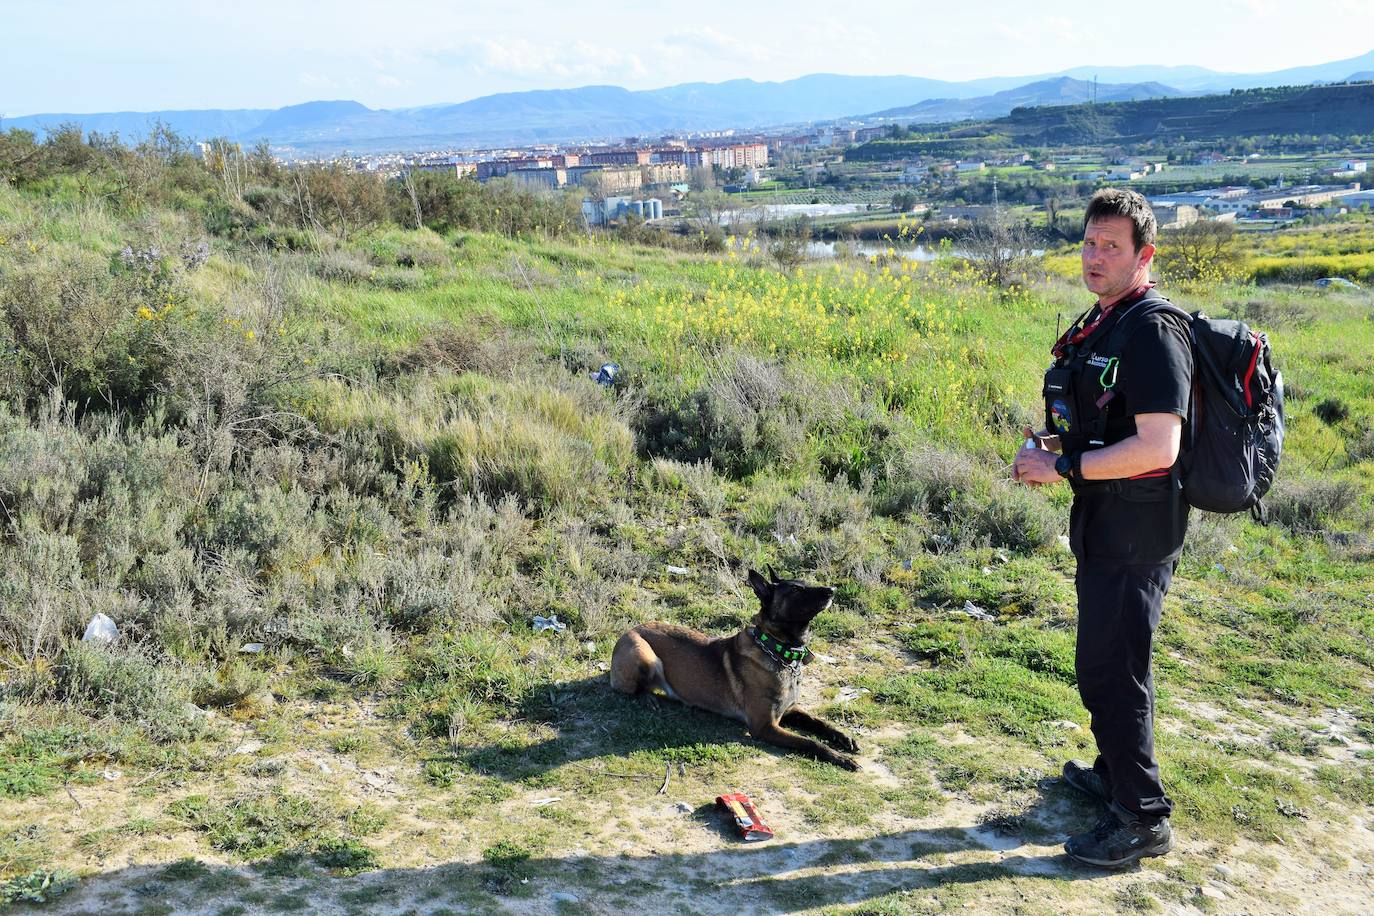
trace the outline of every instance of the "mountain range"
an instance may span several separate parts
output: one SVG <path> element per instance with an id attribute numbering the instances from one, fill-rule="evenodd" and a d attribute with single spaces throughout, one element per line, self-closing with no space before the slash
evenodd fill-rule
<path id="1" fill-rule="evenodd" d="M 79 123 L 86 129 L 137 139 L 158 122 L 192 138 L 226 137 L 249 144 L 265 139 L 278 150 L 305 153 L 357 152 L 600 140 L 638 135 L 814 123 L 840 119 L 889 118 L 928 123 L 1003 116 L 1020 107 L 1071 104 L 1087 100 L 1090 86 L 1095 84 L 1097 102 L 1205 94 L 1233 89 L 1332 82 L 1368 77 L 1374 70 L 1373 51 L 1362 56 L 1320 65 L 1249 74 L 1222 73 L 1201 67 L 1078 67 L 1056 73 L 953 82 L 907 76 L 876 77 L 814 74 L 783 82 L 734 80 L 718 83 L 693 82 L 652 90 L 633 91 L 611 86 L 501 93 L 458 103 L 399 109 L 371 109 L 355 101 L 315 101 L 274 109 L 193 110 L 86 114 L 49 113 L 6 119 L 0 127 L 41 131 L 65 123 Z"/>
<path id="2" fill-rule="evenodd" d="M 1175 97 L 1186 93 L 1158 82 L 1119 84 L 1100 84 L 1062 76 L 971 99 L 929 99 L 916 104 L 876 112 L 864 116 L 865 120 L 889 119 L 901 123 L 938 123 L 1005 116 L 1015 108 L 1054 105 L 1070 105 L 1093 101 L 1101 103 Z"/>

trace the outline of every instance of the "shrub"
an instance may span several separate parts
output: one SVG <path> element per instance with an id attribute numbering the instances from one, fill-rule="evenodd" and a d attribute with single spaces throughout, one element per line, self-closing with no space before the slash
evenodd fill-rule
<path id="1" fill-rule="evenodd" d="M 310 408 L 316 419 L 329 430 L 374 429 L 394 464 L 421 459 L 434 480 L 454 494 L 480 494 L 496 500 L 511 493 L 543 512 L 562 503 L 581 503 L 602 490 L 612 477 L 625 473 L 633 459 L 633 438 L 614 404 L 589 380 L 550 377 L 543 383 L 533 380 L 502 382 L 470 374 L 421 378 L 409 388 L 383 395 L 329 384 Z"/>
<path id="2" fill-rule="evenodd" d="M 1325 423 L 1329 425 L 1338 424 L 1349 417 L 1349 409 L 1339 398 L 1327 398 L 1317 404 L 1313 409 L 1314 414 Z"/>
<path id="3" fill-rule="evenodd" d="M 1239 277 L 1242 272 L 1242 258 L 1237 246 L 1235 224 L 1208 220 L 1199 220 L 1185 227 L 1162 232 L 1158 243 L 1159 253 L 1156 259 L 1160 272 L 1167 282 L 1181 284 L 1223 281 Z"/>
<path id="4" fill-rule="evenodd" d="M 5 563 L 6 575 L 0 578 L 0 646 L 31 662 L 39 658 L 50 658 L 68 636 L 80 631 L 88 605 L 82 593 L 78 543 L 72 536 L 43 530 L 31 522 L 17 526 L 12 543 L 0 544 L 0 562 Z"/>
<path id="5" fill-rule="evenodd" d="M 648 457 L 660 456 L 682 461 L 710 460 L 721 472 L 743 478 L 769 467 L 796 468 L 808 455 L 808 433 L 828 431 L 839 426 L 853 402 L 842 389 L 821 386 L 803 372 L 789 369 L 742 351 L 729 354 L 712 361 L 704 385 L 684 398 L 672 391 L 658 394 L 659 402 L 646 407 L 635 418 L 640 451 Z"/>
<path id="6" fill-rule="evenodd" d="M 998 478 L 975 464 L 971 458 L 927 445 L 918 445 L 889 457 L 880 479 L 875 483 L 872 497 L 876 512 L 892 516 L 916 513 L 934 521 L 942 546 L 985 544 L 1024 552 L 1051 544 L 1063 525 L 1040 494 Z"/>
<path id="7" fill-rule="evenodd" d="M 1352 441 L 1347 444 L 1347 450 L 1349 461 L 1354 465 L 1374 459 L 1374 426 L 1365 421 Z"/>
<path id="8" fill-rule="evenodd" d="M 414 372 L 428 369 L 441 370 L 457 374 L 472 372 L 497 378 L 509 376 L 521 362 L 533 363 L 533 353 L 522 353 L 522 348 L 501 326 L 469 323 L 466 327 L 446 326 L 435 329 L 392 358 L 395 372 Z"/>
<path id="9" fill-rule="evenodd" d="M 1338 481 L 1280 478 L 1265 500 L 1271 518 L 1297 536 L 1320 533 L 1324 527 L 1337 520 L 1357 504 L 1359 488 L 1348 481 Z"/>
<path id="10" fill-rule="evenodd" d="M 208 727 L 204 716 L 191 702 L 191 684 L 183 669 L 145 649 L 132 645 L 95 646 L 73 641 L 65 649 L 55 670 L 51 688 L 55 698 L 65 701 L 91 715 L 109 715 L 118 720 L 136 724 L 153 739 L 166 742 L 188 740 L 201 734 Z"/>
<path id="11" fill-rule="evenodd" d="M 343 250 L 334 250 L 315 255 L 309 262 L 310 272 L 327 282 L 358 285 L 370 282 L 376 275 L 376 269 L 357 255 Z"/>
<path id="12" fill-rule="evenodd" d="M 556 236 L 580 230 L 583 224 L 579 198 L 569 194 L 543 192 L 506 181 L 479 182 L 451 174 L 422 171 L 409 174 L 410 186 L 415 192 L 414 200 L 402 181 L 392 181 L 387 188 L 393 222 L 404 225 L 414 225 L 414 212 L 417 200 L 425 227 L 440 233 L 447 233 L 457 229 L 495 232 L 511 236 L 530 234 Z"/>
<path id="13" fill-rule="evenodd" d="M 57 245 L 41 248 L 0 273 L 0 315 L 30 397 L 58 386 L 74 402 L 114 403 L 149 395 L 161 364 L 154 317 L 166 302 L 151 304 L 140 287 L 143 279 L 129 272 L 121 281 L 111 274 L 110 263 L 96 252 L 70 245 Z"/>
<path id="14" fill-rule="evenodd" d="M 664 458 L 654 458 L 651 463 L 646 481 L 649 487 L 658 491 L 670 493 L 679 493 L 686 497 L 696 512 L 704 516 L 716 516 L 723 510 L 725 505 L 725 489 L 707 461 L 692 463 L 675 461 Z"/>

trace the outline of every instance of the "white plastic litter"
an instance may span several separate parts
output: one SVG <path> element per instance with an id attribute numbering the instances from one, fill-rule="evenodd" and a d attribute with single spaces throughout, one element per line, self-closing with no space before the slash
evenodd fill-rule
<path id="1" fill-rule="evenodd" d="M 838 703 L 846 703 L 851 702 L 870 692 L 868 689 L 849 686 L 844 686 L 837 692 L 836 699 Z"/>
<path id="2" fill-rule="evenodd" d="M 105 768 L 102 773 L 103 778 L 107 781 L 116 781 L 122 777 L 122 771 Z"/>
<path id="3" fill-rule="evenodd" d="M 114 620 L 102 612 L 98 612 L 90 619 L 81 641 L 99 644 L 108 644 L 116 640 L 120 634 Z"/>
<path id="4" fill-rule="evenodd" d="M 685 567 L 670 565 L 666 565 L 665 568 L 668 573 L 679 576 L 685 576 L 690 574 L 690 570 Z"/>
<path id="5" fill-rule="evenodd" d="M 989 621 L 995 621 L 995 616 L 984 609 L 975 604 L 970 600 L 966 600 L 965 605 L 958 612 L 976 620 Z"/>
<path id="6" fill-rule="evenodd" d="M 556 614 L 548 618 L 537 615 L 533 617 L 532 625 L 535 633 L 552 630 L 556 633 L 566 630 L 566 624 L 558 620 Z"/>
<path id="7" fill-rule="evenodd" d="M 261 643 L 248 643 L 240 647 L 239 652 L 247 654 L 254 654 L 263 652 L 265 648 L 265 645 Z"/>

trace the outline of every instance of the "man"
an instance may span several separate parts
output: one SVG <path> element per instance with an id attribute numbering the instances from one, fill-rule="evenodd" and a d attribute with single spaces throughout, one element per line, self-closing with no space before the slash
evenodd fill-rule
<path id="1" fill-rule="evenodd" d="M 1089 712 L 1099 754 L 1092 767 L 1069 760 L 1062 775 L 1070 786 L 1108 805 L 1107 815 L 1092 830 L 1070 837 L 1064 848 L 1075 860 L 1116 868 L 1171 850 L 1170 802 L 1160 782 L 1153 741 L 1154 694 L 1151 667 L 1152 639 L 1184 539 L 1188 508 L 1182 497 L 1178 466 L 1183 423 L 1188 413 L 1193 363 L 1189 332 L 1183 317 L 1149 307 L 1158 298 L 1149 280 L 1156 230 L 1155 217 L 1141 194 L 1108 188 L 1094 194 L 1085 215 L 1081 262 L 1083 282 L 1099 301 L 1053 347 L 1054 363 L 1045 378 L 1046 432 L 1023 431 L 1028 441 L 1015 458 L 1013 478 L 1034 486 L 1068 479 L 1073 490 L 1069 540 L 1077 561 L 1078 628 L 1075 663 L 1080 695 Z"/>

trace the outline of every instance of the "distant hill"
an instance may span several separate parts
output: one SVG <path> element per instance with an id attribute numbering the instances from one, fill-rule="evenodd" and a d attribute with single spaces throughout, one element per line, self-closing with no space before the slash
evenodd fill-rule
<path id="1" fill-rule="evenodd" d="M 92 114 L 52 113 L 0 120 L 0 129 L 24 129 L 39 132 L 71 123 L 80 124 L 87 132 L 116 133 L 126 139 L 140 139 L 147 136 L 157 124 L 163 124 L 182 134 L 196 138 L 227 136 L 238 138 L 275 112 L 271 109 L 211 109 L 207 110 L 173 110 L 146 112 L 119 112 Z"/>
<path id="2" fill-rule="evenodd" d="M 198 139 L 224 135 L 244 143 L 267 139 L 275 145 L 307 150 L 368 149 L 399 149 L 449 145 L 489 145 L 599 139 L 685 130 L 710 130 L 827 120 L 934 96 L 958 98 L 988 94 L 1016 84 L 1014 79 L 1002 78 L 956 83 L 912 77 L 869 77 L 817 74 L 779 83 L 736 80 L 719 83 L 688 83 L 656 90 L 632 91 L 611 85 L 495 94 L 460 103 L 407 109 L 374 110 L 355 102 L 312 102 L 276 110 L 127 112 L 108 114 L 40 114 L 4 120 L 3 127 L 42 130 L 69 122 L 131 138 L 143 137 L 156 122 Z"/>
<path id="3" fill-rule="evenodd" d="M 41 131 L 64 123 L 77 122 L 85 128 L 139 140 L 158 122 L 192 138 L 226 137 L 248 143 L 267 140 L 276 148 L 308 152 L 368 151 L 601 140 L 669 132 L 796 125 L 852 118 L 859 112 L 875 112 L 888 118 L 893 111 L 915 123 L 1001 117 L 1020 107 L 1069 104 L 1084 99 L 1089 79 L 1099 79 L 1098 103 L 1253 87 L 1332 82 L 1374 72 L 1373 52 L 1361 57 L 1308 67 L 1256 74 L 1225 74 L 1199 67 L 1077 67 L 1055 73 L 953 82 L 907 76 L 854 76 L 814 74 L 782 82 L 735 80 L 720 83 L 694 82 L 641 92 L 608 86 L 495 94 L 459 103 L 390 110 L 371 109 L 355 101 L 316 101 L 277 109 L 129 112 L 90 114 L 49 113 L 6 119 L 0 127 Z"/>
<path id="4" fill-rule="evenodd" d="M 1219 95 L 1065 106 L 1017 108 L 1005 117 L 932 126 L 927 136 L 904 140 L 873 141 L 846 153 L 847 158 L 871 160 L 897 158 L 924 153 L 946 152 L 951 155 L 1011 146 L 1097 145 L 1183 137 L 1194 141 L 1250 136 L 1331 134 L 1340 137 L 1374 134 L 1374 83 L 1243 90 Z"/>
<path id="5" fill-rule="evenodd" d="M 1348 82 L 1374 81 L 1374 70 L 1370 70 L 1352 74 L 1347 77 L 1345 81 Z"/>
<path id="6" fill-rule="evenodd" d="M 1327 63 L 1259 73 L 1226 73 L 1193 66 L 1135 66 L 1075 67 L 1052 75 L 1065 75 L 1080 79 L 1098 79 L 1105 82 L 1122 83 L 1158 81 L 1187 92 L 1197 94 L 1221 92 L 1236 89 L 1304 85 L 1345 80 L 1351 72 L 1374 69 L 1374 50 L 1361 56 Z"/>
<path id="7" fill-rule="evenodd" d="M 990 95 L 968 99 L 929 99 L 914 105 L 888 109 L 864 116 L 865 119 L 890 119 L 904 123 L 935 123 L 1005 116 L 1018 107 L 1074 104 L 1090 101 L 1095 89 L 1097 102 L 1105 102 L 1174 97 L 1182 95 L 1180 91 L 1160 83 L 1098 84 L 1065 76 L 1036 82 Z"/>

